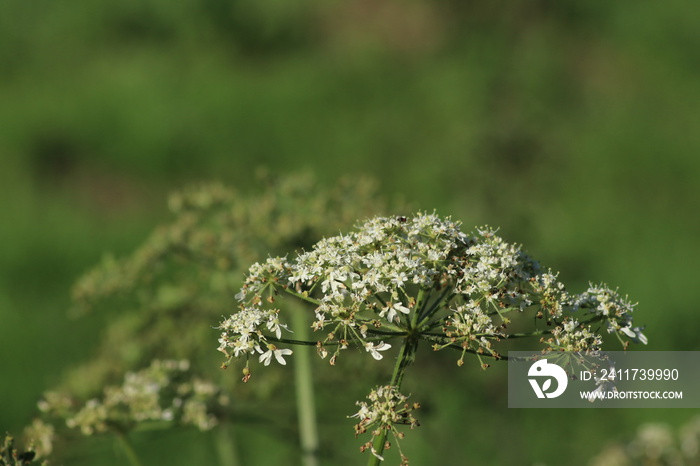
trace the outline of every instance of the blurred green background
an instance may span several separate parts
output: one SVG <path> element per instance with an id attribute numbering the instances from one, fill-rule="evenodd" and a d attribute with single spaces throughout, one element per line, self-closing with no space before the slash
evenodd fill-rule
<path id="1" fill-rule="evenodd" d="M 157 224 L 167 220 L 166 193 L 196 181 L 217 179 L 243 192 L 255 189 L 257 171 L 263 168 L 274 174 L 310 170 L 323 185 L 333 186 L 341 175 L 370 175 L 378 179 L 382 196 L 464 221 L 466 231 L 482 223 L 497 226 L 505 239 L 519 243 L 544 264 L 558 270 L 571 291 L 582 291 L 589 280 L 608 282 L 639 303 L 634 321 L 647 327 L 649 350 L 700 350 L 698 306 L 692 295 L 698 278 L 700 223 L 700 68 L 699 4 L 688 2 L 465 1 L 393 0 L 324 1 L 244 0 L 86 0 L 74 5 L 46 1 L 4 0 L 0 5 L 0 243 L 0 430 L 17 432 L 32 419 L 40 393 L 59 382 L 63 370 L 88 357 L 107 321 L 99 314 L 77 320 L 67 318 L 71 284 L 108 251 L 120 256 L 133 250 Z M 607 443 L 630 437 L 640 422 L 655 420 L 678 425 L 696 413 L 677 410 L 564 410 L 528 412 L 507 409 L 502 369 L 486 372 L 446 365 L 421 366 L 426 374 L 450 381 L 438 387 L 422 386 L 418 372 L 407 386 L 429 400 L 422 427 L 403 444 L 413 464 L 435 464 L 435 455 L 458 464 L 583 464 Z M 274 458 L 296 455 L 296 447 L 259 428 L 248 433 L 244 464 L 272 464 Z M 209 448 L 195 433 L 182 432 L 173 437 L 149 437 L 139 445 L 152 465 L 159 450 L 175 449 L 187 465 Z M 79 461 L 110 463 L 112 447 L 98 444 Z M 334 431 L 352 437 L 351 422 L 340 418 L 352 412 L 354 399 L 348 398 Z M 362 464 L 367 458 L 345 451 L 336 464 Z"/>

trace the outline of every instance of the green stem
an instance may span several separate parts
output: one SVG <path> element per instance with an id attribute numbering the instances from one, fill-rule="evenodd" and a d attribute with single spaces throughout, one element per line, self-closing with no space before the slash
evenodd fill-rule
<path id="1" fill-rule="evenodd" d="M 418 339 L 413 335 L 408 335 L 405 339 L 404 344 L 400 350 L 391 380 L 390 385 L 400 389 L 406 370 L 415 360 L 415 356 L 417 348 Z M 385 447 L 389 430 L 382 426 L 380 435 L 376 437 L 373 443 L 373 449 L 376 455 L 381 456 Z M 379 466 L 381 461 L 378 457 L 371 453 L 367 466 Z M 417 320 L 417 315 L 414 320 Z"/>
<path id="2" fill-rule="evenodd" d="M 299 293 L 289 287 L 285 287 L 282 289 L 288 293 L 300 299 L 308 302 L 317 306 L 321 305 L 320 304 L 320 301 L 302 293 Z"/>
<path id="3" fill-rule="evenodd" d="M 416 325 L 418 327 L 423 328 L 443 306 L 445 306 L 454 298 L 455 294 L 451 288 L 447 287 L 439 297 L 434 301 L 430 307 L 426 307 L 425 311 L 419 316 L 420 320 Z M 435 328 L 431 326 L 430 328 Z"/>
<path id="4" fill-rule="evenodd" d="M 116 435 L 119 444 L 128 461 L 131 466 L 143 466 L 137 454 L 128 438 L 125 433 L 117 432 Z"/>
<path id="5" fill-rule="evenodd" d="M 507 337 L 508 339 L 525 338 L 537 336 L 542 335 L 548 335 L 552 333 L 552 331 L 548 329 L 546 330 L 539 330 L 531 332 L 522 333 L 518 333 L 508 334 Z"/>
<path id="6" fill-rule="evenodd" d="M 301 346 L 311 346 L 315 347 L 318 345 L 318 341 L 277 338 L 273 336 L 265 336 L 266 340 L 273 342 L 289 344 Z M 361 341 L 367 342 L 372 341 L 379 341 L 387 339 L 387 336 L 392 337 L 401 336 L 405 335 L 405 332 L 400 334 L 393 332 L 379 332 L 370 330 L 367 331 L 370 333 L 380 335 L 376 337 L 369 337 L 361 340 L 357 338 L 348 339 L 349 343 Z M 336 341 L 336 342 L 323 343 L 323 346 L 337 346 L 342 343 Z M 297 333 L 297 330 L 293 330 Z"/>
<path id="7" fill-rule="evenodd" d="M 227 420 L 223 420 L 217 428 L 216 437 L 216 447 L 220 466 L 237 466 L 240 464 L 238 458 L 235 440 L 231 427 L 231 423 Z"/>
<path id="8" fill-rule="evenodd" d="M 319 464 L 318 459 L 319 441 L 316 421 L 311 360 L 313 349 L 308 346 L 301 346 L 295 349 L 294 367 L 296 391 L 296 400 L 298 415 L 300 442 L 302 451 L 302 466 L 315 466 Z M 309 327 L 305 316 L 306 310 L 300 306 L 295 306 L 291 311 L 292 328 L 301 340 L 308 340 L 310 336 Z"/>
<path id="9" fill-rule="evenodd" d="M 521 312 L 523 311 L 519 308 L 521 307 L 507 307 L 505 308 L 499 309 L 490 312 L 486 315 L 491 316 L 498 315 L 500 316 L 507 313 L 512 312 Z"/>

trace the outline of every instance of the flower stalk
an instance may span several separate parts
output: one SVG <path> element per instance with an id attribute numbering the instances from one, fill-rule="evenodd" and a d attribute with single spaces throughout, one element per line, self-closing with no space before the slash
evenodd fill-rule
<path id="1" fill-rule="evenodd" d="M 239 462 L 235 438 L 230 420 L 224 420 L 219 425 L 216 431 L 216 447 L 219 463 L 221 466 L 239 466 Z"/>
<path id="2" fill-rule="evenodd" d="M 294 367 L 297 412 L 299 427 L 300 442 L 302 453 L 302 466 L 318 466 L 318 458 L 319 440 L 316 419 L 316 412 L 311 363 L 312 348 L 307 345 L 297 348 Z M 301 340 L 305 341 L 309 340 L 309 329 L 305 315 L 308 311 L 301 306 L 295 306 L 291 313 L 292 327 Z"/>
<path id="3" fill-rule="evenodd" d="M 390 386 L 395 387 L 398 391 L 400 388 L 406 371 L 415 360 L 415 356 L 417 348 L 417 340 L 408 336 L 404 341 L 397 359 L 391 381 Z M 372 446 L 372 455 L 370 455 L 368 462 L 368 466 L 378 466 L 383 460 L 382 455 L 387 445 L 388 434 L 391 429 L 391 425 L 379 426 L 380 434 L 374 438 Z"/>

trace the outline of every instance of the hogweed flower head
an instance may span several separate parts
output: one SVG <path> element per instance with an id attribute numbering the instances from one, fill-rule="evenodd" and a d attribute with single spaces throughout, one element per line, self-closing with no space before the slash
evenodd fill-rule
<path id="1" fill-rule="evenodd" d="M 280 364 L 286 365 L 284 356 L 294 353 L 289 349 L 279 349 L 276 345 L 268 343 L 268 339 L 263 332 L 272 333 L 276 339 L 282 338 L 282 329 L 288 330 L 286 325 L 280 323 L 278 318 L 279 310 L 274 309 L 268 310 L 255 306 L 244 308 L 221 323 L 218 329 L 222 331 L 219 341 L 220 345 L 218 350 L 227 356 L 227 361 L 222 367 L 226 367 L 233 357 L 248 357 L 252 354 L 259 353 L 259 361 L 266 366 L 270 364 L 272 357 Z M 248 381 L 249 373 L 247 364 L 244 379 Z"/>
<path id="2" fill-rule="evenodd" d="M 377 346 L 388 338 L 418 334 L 436 349 L 451 347 L 470 352 L 498 357 L 493 344 L 509 336 L 506 330 L 514 315 L 532 310 L 550 326 L 552 338 L 543 339 L 547 350 L 598 348 L 602 341 L 590 323 L 604 323 L 608 332 L 617 334 L 619 338 L 646 343 L 641 327 L 632 326 L 633 305 L 605 285 L 592 286 L 580 295 L 570 295 L 552 271 L 544 270 L 518 246 L 506 242 L 490 227 L 483 227 L 468 235 L 460 231 L 460 223 L 432 214 L 420 213 L 413 217 L 379 217 L 368 220 L 352 233 L 322 239 L 310 250 L 296 255 L 292 260 L 279 256 L 251 266 L 238 298 L 243 302 L 242 309 L 221 324 L 220 350 L 230 358 L 245 356 L 266 349 L 269 337 L 276 342 L 281 340 L 280 310 L 265 308 L 283 293 L 314 304 L 312 329 L 326 334 L 319 340 L 322 346 L 334 346 L 334 355 L 352 345 L 362 346 L 377 360 Z"/>
<path id="3" fill-rule="evenodd" d="M 517 245 L 504 241 L 491 227 L 482 227 L 469 234 L 462 232 L 460 223 L 434 214 L 419 213 L 412 217 L 378 217 L 367 220 L 352 232 L 322 239 L 309 250 L 287 257 L 273 257 L 251 266 L 239 294 L 240 309 L 220 325 L 219 349 L 228 357 L 225 367 L 233 358 L 245 358 L 244 381 L 250 378 L 249 357 L 259 353 L 259 361 L 268 366 L 274 357 L 282 365 L 292 350 L 276 346 L 295 344 L 314 345 L 320 357 L 335 365 L 341 352 L 352 347 L 362 348 L 375 360 L 382 360 L 385 352 L 395 346 L 401 348 L 390 386 L 398 390 L 405 370 L 412 362 L 419 341 L 425 341 L 435 350 L 453 349 L 459 352 L 457 363 L 462 366 L 466 354 L 476 355 L 484 369 L 489 366 L 483 358 L 501 359 L 501 348 L 508 339 L 539 336 L 543 352 L 559 351 L 598 352 L 603 342 L 600 329 L 615 334 L 625 347 L 629 341 L 647 343 L 641 328 L 632 325 L 633 304 L 605 285 L 592 286 L 580 295 L 570 294 L 554 272 L 543 268 Z M 308 313 L 311 328 L 319 335 L 317 341 L 301 341 L 282 338 L 285 316 L 283 296 L 311 306 Z M 531 332 L 513 333 L 515 319 L 536 324 Z M 392 339 L 403 343 L 393 346 Z"/>

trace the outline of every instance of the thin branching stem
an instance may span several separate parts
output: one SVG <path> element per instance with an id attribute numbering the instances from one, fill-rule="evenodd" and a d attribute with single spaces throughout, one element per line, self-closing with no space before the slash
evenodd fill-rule
<path id="1" fill-rule="evenodd" d="M 122 432 L 117 432 L 116 435 L 117 440 L 122 450 L 128 461 L 131 466 L 143 466 L 143 464 L 140 460 L 136 452 L 126 434 Z"/>
<path id="2" fill-rule="evenodd" d="M 308 302 L 317 306 L 318 306 L 322 303 L 320 301 L 309 296 L 308 295 L 308 294 L 296 292 L 295 290 L 288 286 L 284 287 L 282 287 L 283 290 L 289 294 L 290 294 L 304 301 Z"/>

